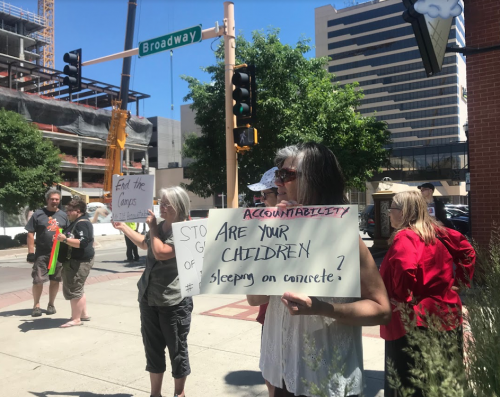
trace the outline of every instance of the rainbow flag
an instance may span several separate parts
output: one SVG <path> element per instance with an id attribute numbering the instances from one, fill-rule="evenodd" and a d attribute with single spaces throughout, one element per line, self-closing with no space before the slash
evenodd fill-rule
<path id="1" fill-rule="evenodd" d="M 55 274 L 56 267 L 57 263 L 57 261 L 60 245 L 60 241 L 57 240 L 57 236 L 62 232 L 62 229 L 58 229 L 55 234 L 52 248 L 48 266 L 48 271 L 49 269 L 48 275 L 52 275 Z"/>

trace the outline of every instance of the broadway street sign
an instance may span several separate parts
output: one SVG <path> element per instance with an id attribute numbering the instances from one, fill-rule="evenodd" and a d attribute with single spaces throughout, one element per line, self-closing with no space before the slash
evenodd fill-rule
<path id="1" fill-rule="evenodd" d="M 202 29 L 201 24 L 162 36 L 145 41 L 139 42 L 139 57 L 143 57 L 149 55 L 165 51 L 184 46 L 202 41 Z"/>

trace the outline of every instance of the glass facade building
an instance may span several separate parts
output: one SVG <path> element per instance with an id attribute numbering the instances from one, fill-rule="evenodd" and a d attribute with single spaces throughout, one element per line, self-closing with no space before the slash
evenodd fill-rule
<path id="1" fill-rule="evenodd" d="M 334 76 L 334 81 L 341 85 L 358 82 L 365 95 L 357 111 L 364 115 L 373 115 L 379 119 L 387 122 L 391 135 L 393 149 L 420 146 L 446 145 L 454 142 L 465 141 L 464 126 L 467 114 L 466 99 L 465 59 L 461 54 L 447 53 L 440 73 L 430 77 L 426 75 L 411 25 L 403 20 L 402 15 L 405 8 L 401 0 L 375 0 L 338 10 L 329 5 L 315 9 L 316 41 L 316 57 L 330 57 L 328 69 Z M 455 18 L 449 35 L 448 46 L 465 46 L 464 20 L 461 16 Z"/>

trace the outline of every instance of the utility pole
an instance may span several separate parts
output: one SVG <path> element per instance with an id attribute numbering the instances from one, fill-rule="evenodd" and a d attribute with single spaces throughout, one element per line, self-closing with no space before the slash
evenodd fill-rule
<path id="1" fill-rule="evenodd" d="M 237 170 L 238 164 L 237 159 L 237 155 L 234 144 L 233 130 L 235 123 L 235 117 L 233 113 L 233 103 L 232 92 L 233 86 L 231 81 L 234 72 L 235 60 L 235 32 L 234 9 L 234 3 L 227 1 L 224 4 L 224 18 L 225 32 L 224 37 L 225 59 L 225 104 L 226 126 L 226 157 L 227 179 L 227 208 L 238 208 L 238 175 Z"/>

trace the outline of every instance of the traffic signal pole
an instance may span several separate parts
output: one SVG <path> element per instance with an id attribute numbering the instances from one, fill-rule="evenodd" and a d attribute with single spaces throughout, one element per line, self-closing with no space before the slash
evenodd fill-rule
<path id="1" fill-rule="evenodd" d="M 228 1 L 224 3 L 224 24 L 226 30 L 224 36 L 225 62 L 225 104 L 226 126 L 226 157 L 227 179 L 227 208 L 238 208 L 238 190 L 237 155 L 234 144 L 234 138 L 233 131 L 235 123 L 235 117 L 233 113 L 233 102 L 232 93 L 233 89 L 232 78 L 234 72 L 235 60 L 235 32 L 234 9 L 234 3 Z"/>

